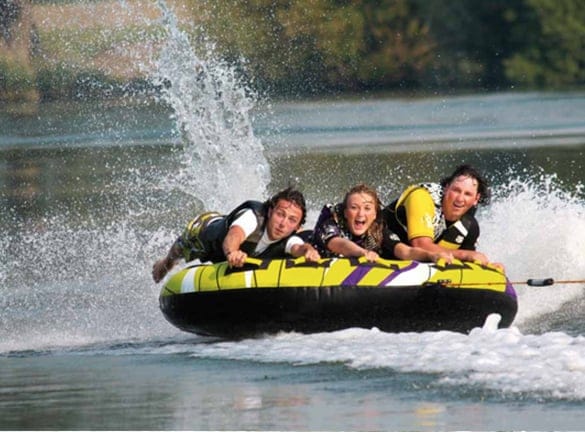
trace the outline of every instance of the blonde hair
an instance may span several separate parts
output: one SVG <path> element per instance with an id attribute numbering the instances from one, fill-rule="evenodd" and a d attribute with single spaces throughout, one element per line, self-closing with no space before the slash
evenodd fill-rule
<path id="1" fill-rule="evenodd" d="M 367 246 L 377 248 L 381 247 L 383 238 L 383 229 L 382 204 L 376 190 L 368 185 L 363 183 L 359 183 L 351 188 L 345 195 L 342 205 L 342 213 L 344 214 L 350 196 L 357 194 L 365 194 L 371 197 L 375 201 L 376 217 L 374 221 L 367 231 L 366 234 L 373 240 L 374 244 Z"/>

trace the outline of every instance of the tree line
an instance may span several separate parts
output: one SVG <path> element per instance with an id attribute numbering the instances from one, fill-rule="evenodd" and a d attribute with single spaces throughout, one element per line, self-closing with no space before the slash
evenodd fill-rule
<path id="1" fill-rule="evenodd" d="M 216 43 L 218 55 L 240 65 L 255 86 L 273 95 L 301 95 L 343 92 L 408 90 L 413 91 L 433 91 L 531 89 L 571 89 L 585 85 L 585 10 L 579 0 L 245 0 L 174 0 L 183 6 L 195 28 Z M 34 56 L 43 51 L 44 35 L 34 32 L 34 24 L 27 18 L 26 9 L 37 3 L 46 3 L 52 0 L 0 0 L 0 100 L 36 93 L 38 98 L 65 97 L 70 93 L 53 88 L 74 85 L 79 75 L 109 82 L 113 79 L 98 71 L 67 69 L 67 61 L 58 62 L 53 70 Z M 140 83 L 141 77 L 131 77 Z"/>
<path id="2" fill-rule="evenodd" d="M 293 92 L 335 90 L 344 91 L 408 89 L 413 90 L 448 89 L 571 88 L 585 84 L 585 8 L 580 0 L 298 0 L 281 1 L 260 0 L 225 0 L 206 10 L 214 24 L 208 29 L 220 43 L 222 51 L 235 60 L 241 56 L 247 59 L 249 68 L 256 81 L 279 92 Z"/>

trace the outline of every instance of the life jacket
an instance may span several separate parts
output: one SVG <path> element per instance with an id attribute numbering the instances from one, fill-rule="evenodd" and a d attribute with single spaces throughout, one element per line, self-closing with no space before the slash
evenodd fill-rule
<path id="1" fill-rule="evenodd" d="M 229 226 L 233 223 L 242 212 L 251 209 L 254 213 L 258 221 L 257 227 L 245 240 L 239 248 L 250 256 L 261 258 L 275 257 L 277 256 L 281 257 L 285 256 L 285 246 L 290 236 L 269 245 L 265 250 L 260 253 L 255 252 L 255 248 L 261 239 L 265 229 L 268 218 L 268 212 L 269 208 L 267 204 L 256 201 L 246 201 L 231 212 L 226 219 L 227 228 L 229 231 Z"/>
<path id="2" fill-rule="evenodd" d="M 458 249 L 475 250 L 477 238 L 479 237 L 479 226 L 474 216 L 475 210 L 473 207 L 457 221 L 453 222 L 447 222 L 442 210 L 443 188 L 439 183 L 424 183 L 408 187 L 399 198 L 390 203 L 384 210 L 384 216 L 389 229 L 398 235 L 401 241 L 405 243 L 410 244 L 408 237 L 407 230 L 406 210 L 403 204 L 410 194 L 416 190 L 421 189 L 425 189 L 430 195 L 432 199 L 434 207 L 434 215 L 431 222 L 433 227 L 433 242 L 449 249 Z"/>
<path id="3" fill-rule="evenodd" d="M 257 227 L 245 240 L 240 247 L 241 250 L 250 256 L 259 258 L 284 257 L 286 244 L 290 236 L 282 239 L 269 245 L 266 249 L 259 253 L 254 251 L 264 232 L 268 217 L 268 204 L 257 201 L 250 200 L 241 204 L 233 210 L 228 215 L 212 219 L 209 223 L 204 226 L 187 242 L 183 241 L 184 244 L 197 244 L 201 245 L 200 250 L 192 248 L 186 259 L 191 260 L 198 258 L 201 261 L 221 262 L 227 260 L 223 251 L 223 242 L 227 234 L 232 223 L 245 211 L 249 209 L 253 211 L 258 221 Z"/>

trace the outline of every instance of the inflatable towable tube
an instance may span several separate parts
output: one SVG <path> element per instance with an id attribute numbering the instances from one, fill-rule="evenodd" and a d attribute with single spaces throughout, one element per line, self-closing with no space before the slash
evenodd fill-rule
<path id="1" fill-rule="evenodd" d="M 483 325 L 488 315 L 496 313 L 501 316 L 499 327 L 509 327 L 517 313 L 517 298 L 513 287 L 504 274 L 496 268 L 473 263 L 456 261 L 451 264 L 380 260 L 372 264 L 363 259 L 343 258 L 323 259 L 318 262 L 308 262 L 303 259 L 249 259 L 243 268 L 229 268 L 226 262 L 214 264 L 187 263 L 185 267 L 167 278 L 159 297 L 161 312 L 170 323 L 187 332 L 231 338 L 254 336 L 282 331 L 294 331 L 304 333 L 332 331 L 353 327 L 376 328 L 388 332 L 412 332 L 447 330 L 465 332 Z"/>

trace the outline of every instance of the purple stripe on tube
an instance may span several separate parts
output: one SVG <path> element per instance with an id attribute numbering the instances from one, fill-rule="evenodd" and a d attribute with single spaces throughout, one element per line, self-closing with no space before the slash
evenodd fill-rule
<path id="1" fill-rule="evenodd" d="M 350 273 L 346 279 L 341 282 L 341 286 L 353 286 L 357 285 L 366 274 L 370 271 L 372 267 L 366 266 L 358 266 L 355 270 Z"/>

